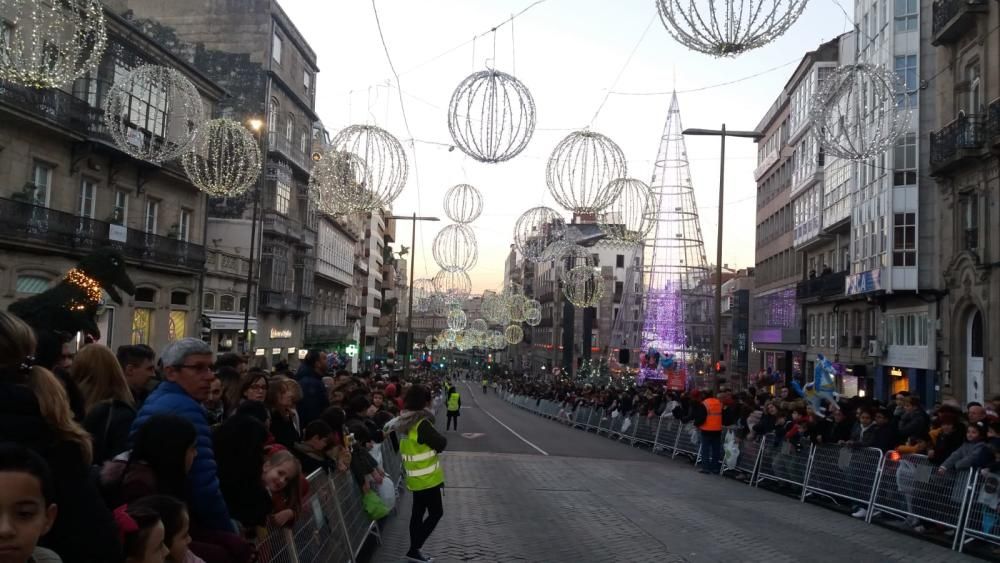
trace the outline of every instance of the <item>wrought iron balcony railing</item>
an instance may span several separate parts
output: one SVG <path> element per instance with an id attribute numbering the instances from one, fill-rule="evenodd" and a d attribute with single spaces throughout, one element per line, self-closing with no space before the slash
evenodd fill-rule
<path id="1" fill-rule="evenodd" d="M 938 131 L 930 133 L 930 161 L 932 168 L 941 169 L 963 157 L 963 151 L 983 149 L 986 135 L 986 120 L 984 115 L 962 115 Z"/>
<path id="2" fill-rule="evenodd" d="M 846 271 L 831 273 L 811 279 L 798 282 L 796 290 L 796 295 L 799 300 L 813 299 L 843 295 L 845 288 Z"/>
<path id="3" fill-rule="evenodd" d="M 986 0 L 938 0 L 933 3 L 932 16 L 932 44 L 937 45 L 951 43 L 957 40 L 973 26 L 977 14 L 989 11 L 989 5 Z"/>

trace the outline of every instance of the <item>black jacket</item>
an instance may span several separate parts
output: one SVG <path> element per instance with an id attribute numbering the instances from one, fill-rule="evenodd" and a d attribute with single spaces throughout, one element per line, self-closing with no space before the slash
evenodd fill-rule
<path id="1" fill-rule="evenodd" d="M 129 404 L 115 400 L 108 400 L 95 405 L 83 420 L 83 427 L 93 436 L 93 464 L 99 466 L 112 459 L 117 455 L 129 449 L 128 444 L 129 431 L 137 413 Z"/>
<path id="2" fill-rule="evenodd" d="M 299 433 L 294 424 L 291 418 L 287 418 L 279 412 L 271 411 L 271 420 L 270 431 L 276 442 L 289 450 L 293 450 L 296 444 L 300 439 Z"/>
<path id="3" fill-rule="evenodd" d="M 899 431 L 900 439 L 904 441 L 911 437 L 919 437 L 929 432 L 930 426 L 930 418 L 927 413 L 920 409 L 917 409 L 911 412 L 907 412 L 902 415 L 899 421 Z"/>
<path id="4" fill-rule="evenodd" d="M 898 437 L 898 433 L 895 426 L 891 422 L 881 426 L 875 425 L 872 431 L 874 435 L 872 446 L 885 452 L 896 448 L 901 443 Z"/>
<path id="5" fill-rule="evenodd" d="M 47 461 L 53 476 L 56 503 L 59 510 L 54 526 L 39 544 L 58 553 L 65 563 L 114 563 L 121 560 L 118 533 L 110 511 L 105 505 L 98 488 L 95 472 L 91 472 L 91 466 L 84 463 L 80 449 L 75 443 L 59 439 L 43 418 L 33 392 L 24 386 L 0 381 L 0 441 L 15 442 L 36 451 Z"/>

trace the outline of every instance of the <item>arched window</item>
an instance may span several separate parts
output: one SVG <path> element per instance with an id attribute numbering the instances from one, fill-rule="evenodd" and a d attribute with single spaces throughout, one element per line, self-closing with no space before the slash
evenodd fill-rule
<path id="1" fill-rule="evenodd" d="M 289 113 L 287 117 L 285 133 L 286 140 L 290 145 L 293 141 L 294 129 L 294 123 L 295 119 L 293 114 Z"/>
<path id="2" fill-rule="evenodd" d="M 983 328 L 982 313 L 977 310 L 974 314 L 969 326 L 970 352 L 970 356 L 979 358 L 984 357 Z"/>
<path id="3" fill-rule="evenodd" d="M 225 312 L 233 312 L 235 308 L 235 301 L 234 296 L 230 295 L 223 295 L 220 297 L 219 310 Z"/>
<path id="4" fill-rule="evenodd" d="M 277 98 L 271 98 L 268 109 L 267 122 L 267 131 L 272 142 L 277 131 L 277 117 L 279 109 L 279 104 Z"/>
<path id="5" fill-rule="evenodd" d="M 48 288 L 49 280 L 40 276 L 26 275 L 18 275 L 16 282 L 16 293 L 23 294 L 38 294 L 43 292 Z"/>
<path id="6" fill-rule="evenodd" d="M 204 310 L 210 311 L 215 309 L 215 294 L 210 292 L 206 292 L 203 296 L 203 306 Z"/>

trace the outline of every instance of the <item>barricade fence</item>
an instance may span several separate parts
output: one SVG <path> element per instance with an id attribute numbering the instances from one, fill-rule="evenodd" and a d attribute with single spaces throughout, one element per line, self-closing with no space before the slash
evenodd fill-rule
<path id="1" fill-rule="evenodd" d="M 257 560 L 262 563 L 344 563 L 356 561 L 369 535 L 379 541 L 378 528 L 362 506 L 362 490 L 349 472 L 337 472 L 331 475 L 321 469 L 307 476 L 309 491 L 303 502 L 302 509 L 292 527 L 277 527 L 269 524 L 259 535 L 256 546 Z M 393 436 L 390 432 L 379 446 L 383 468 L 398 490 L 403 482 L 402 460 Z"/>
<path id="2" fill-rule="evenodd" d="M 940 471 L 922 455 L 885 453 L 877 449 L 825 444 L 797 443 L 771 436 L 764 439 L 740 438 L 736 428 L 728 427 L 724 429 L 722 473 L 734 473 L 755 487 L 768 482 L 795 493 L 802 502 L 811 497 L 821 497 L 856 511 L 862 509 L 868 524 L 875 518 L 897 520 L 914 529 L 932 526 L 946 530 L 952 537 L 952 549 L 961 551 L 971 542 L 982 541 L 1000 545 L 1000 474 L 977 470 Z M 529 398 L 509 393 L 505 398 L 512 404 L 540 415 L 552 417 L 552 405 L 571 426 L 638 446 L 648 446 L 653 453 L 671 457 L 686 456 L 696 464 L 701 462 L 699 432 L 692 423 L 685 423 L 668 415 L 654 416 L 609 412 L 598 406 Z"/>

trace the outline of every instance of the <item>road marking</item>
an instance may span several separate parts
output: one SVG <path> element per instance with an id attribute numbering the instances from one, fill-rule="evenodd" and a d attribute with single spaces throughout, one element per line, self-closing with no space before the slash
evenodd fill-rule
<path id="1" fill-rule="evenodd" d="M 474 439 L 486 435 L 483 433 L 462 433 L 461 436 L 468 439 Z"/>
<path id="2" fill-rule="evenodd" d="M 480 410 L 500 425 L 522 441 L 543 455 L 548 456 L 550 455 L 548 453 L 524 437 L 501 421 L 487 410 L 478 404 L 478 398 L 477 400 L 473 394 L 473 398 Z"/>

